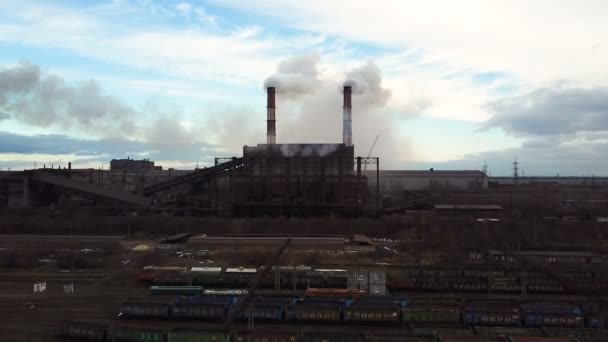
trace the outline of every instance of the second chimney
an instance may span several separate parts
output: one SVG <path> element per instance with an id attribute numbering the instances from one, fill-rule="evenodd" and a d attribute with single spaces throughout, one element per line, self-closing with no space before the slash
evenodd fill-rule
<path id="1" fill-rule="evenodd" d="M 275 87 L 268 87 L 267 90 L 267 144 L 276 144 L 276 119 L 275 112 L 276 108 L 275 103 Z"/>
<path id="2" fill-rule="evenodd" d="M 343 144 L 347 146 L 352 146 L 352 102 L 351 104 L 352 96 L 352 90 L 351 86 L 344 86 L 343 91 L 344 104 L 343 109 Z"/>

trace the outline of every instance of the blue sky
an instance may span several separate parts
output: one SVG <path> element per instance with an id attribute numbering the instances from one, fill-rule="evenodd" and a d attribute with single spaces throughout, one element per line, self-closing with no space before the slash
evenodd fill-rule
<path id="1" fill-rule="evenodd" d="M 360 80 L 364 92 L 355 95 L 353 114 L 354 138 L 357 154 L 366 155 L 377 133 L 381 135 L 374 153 L 382 158 L 384 168 L 453 168 L 480 169 L 485 161 L 494 175 L 507 175 L 515 155 L 528 175 L 587 174 L 608 175 L 608 100 L 605 96 L 608 79 L 608 24 L 604 19 L 608 4 L 604 1 L 471 1 L 299 1 L 243 1 L 229 0 L 189 1 L 25 1 L 0 3 L 0 142 L 0 169 L 34 167 L 34 163 L 65 164 L 70 160 L 82 167 L 105 165 L 113 158 L 146 156 L 167 167 L 193 168 L 196 163 L 212 163 L 213 157 L 239 155 L 243 146 L 265 142 L 265 106 L 264 81 L 271 76 L 290 81 L 278 95 L 277 124 L 278 142 L 340 142 L 341 112 L 340 85 L 351 76 Z"/>

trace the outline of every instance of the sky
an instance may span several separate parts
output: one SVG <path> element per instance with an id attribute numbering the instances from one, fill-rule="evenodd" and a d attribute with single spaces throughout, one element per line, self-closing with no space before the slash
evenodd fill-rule
<path id="1" fill-rule="evenodd" d="M 370 155 L 379 156 L 382 169 L 481 169 L 485 162 L 493 176 L 511 175 L 514 157 L 519 161 L 520 175 L 608 175 L 608 26 L 606 1 L 492 0 L 435 1 L 382 0 L 376 1 L 261 0 L 155 1 L 140 0 L 88 1 L 0 1 L 0 170 L 72 164 L 76 167 L 107 167 L 111 158 L 148 158 L 165 167 L 185 169 L 212 164 L 214 157 L 241 156 L 243 146 L 264 143 L 266 122 L 265 85 L 277 86 L 277 143 L 341 142 L 342 110 L 341 88 L 345 81 L 355 85 L 353 100 L 353 139 L 357 155 L 367 156 L 377 135 L 379 140 Z"/>

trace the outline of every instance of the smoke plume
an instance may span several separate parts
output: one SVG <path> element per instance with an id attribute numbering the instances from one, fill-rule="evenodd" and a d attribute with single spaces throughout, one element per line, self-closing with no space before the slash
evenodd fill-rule
<path id="1" fill-rule="evenodd" d="M 342 85 L 349 85 L 353 87 L 353 106 L 352 110 L 353 128 L 353 140 L 356 155 L 367 156 L 377 133 L 381 136 L 371 156 L 380 156 L 383 168 L 404 167 L 398 163 L 411 159 L 410 144 L 406 137 L 399 135 L 398 128 L 399 117 L 385 107 L 391 97 L 391 91 L 383 86 L 381 70 L 372 62 L 368 62 L 357 68 L 345 72 L 344 80 L 323 79 L 318 67 L 320 60 L 319 55 L 306 55 L 290 58 L 280 63 L 275 74 L 266 80 L 265 86 L 275 86 L 277 93 L 277 143 L 342 143 Z M 296 152 L 286 148 L 286 155 Z"/>
<path id="2" fill-rule="evenodd" d="M 133 133 L 134 125 L 131 119 L 134 115 L 134 110 L 113 97 L 103 94 L 98 83 L 92 79 L 75 85 L 69 85 L 60 77 L 42 72 L 39 67 L 27 62 L 23 62 L 17 66 L 0 71 L 0 111 L 9 114 L 16 119 L 33 126 L 44 127 L 57 126 L 93 132 L 106 136 L 113 136 L 118 131 L 128 133 Z"/>
<path id="3" fill-rule="evenodd" d="M 319 54 L 308 54 L 306 55 L 292 57 L 279 63 L 276 73 L 268 77 L 264 83 L 264 88 L 272 87 L 276 88 L 277 93 L 289 98 L 296 98 L 304 94 L 311 94 L 319 84 L 317 65 L 320 60 Z"/>

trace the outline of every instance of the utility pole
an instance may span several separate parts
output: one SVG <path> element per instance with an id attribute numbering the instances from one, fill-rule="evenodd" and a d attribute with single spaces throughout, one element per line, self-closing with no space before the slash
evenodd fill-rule
<path id="1" fill-rule="evenodd" d="M 513 163 L 513 175 L 514 183 L 517 184 L 518 184 L 519 173 L 518 162 L 516 157 L 515 156 Z"/>
<path id="2" fill-rule="evenodd" d="M 375 147 L 380 136 L 378 133 L 376 137 L 374 140 L 367 156 L 368 160 L 369 159 Z M 364 170 L 367 171 L 367 162 L 364 166 Z"/>

